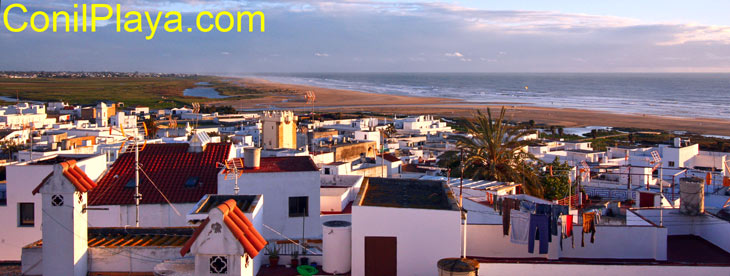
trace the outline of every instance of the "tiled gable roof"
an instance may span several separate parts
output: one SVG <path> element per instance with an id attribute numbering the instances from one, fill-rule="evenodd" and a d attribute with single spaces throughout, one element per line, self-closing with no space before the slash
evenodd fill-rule
<path id="1" fill-rule="evenodd" d="M 242 211 L 238 208 L 235 200 L 230 199 L 216 207 L 223 213 L 223 222 L 243 247 L 245 252 L 252 258 L 256 257 L 262 249 L 266 246 L 267 242 L 246 217 Z M 209 218 L 202 222 L 200 226 L 196 230 L 191 238 L 184 245 L 180 252 L 181 256 L 185 256 L 190 250 L 195 241 L 209 222 Z"/>
<path id="2" fill-rule="evenodd" d="M 85 172 L 78 167 L 75 160 L 68 160 L 59 164 L 62 168 L 63 175 L 67 178 L 76 189 L 76 190 L 81 192 L 85 192 L 89 191 L 97 186 L 97 183 L 90 179 Z M 41 182 L 32 192 L 33 195 L 37 194 L 42 186 L 52 177 L 53 173 L 52 171 L 49 175 L 44 178 Z"/>
<path id="3" fill-rule="evenodd" d="M 160 191 L 173 203 L 195 203 L 206 194 L 217 194 L 217 162 L 225 163 L 228 158 L 231 146 L 227 143 L 208 143 L 204 151 L 198 153 L 188 152 L 189 144 L 182 143 L 180 144 L 148 144 L 139 154 L 140 168 L 140 191 L 142 195 L 141 204 L 158 204 L 166 202 Z M 110 205 L 133 204 L 134 188 L 125 187 L 129 181 L 134 181 L 134 153 L 125 153 L 119 157 L 104 176 L 98 181 L 99 187 L 89 194 L 89 205 Z M 145 172 L 157 187 L 157 188 L 146 178 Z M 186 186 L 186 182 L 193 181 L 192 186 Z"/>

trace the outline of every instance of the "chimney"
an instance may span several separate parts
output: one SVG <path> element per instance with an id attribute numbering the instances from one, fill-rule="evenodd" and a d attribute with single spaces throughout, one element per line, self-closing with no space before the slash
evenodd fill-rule
<path id="1" fill-rule="evenodd" d="M 679 137 L 675 137 L 673 141 L 674 147 L 678 147 L 677 148 L 681 147 L 681 143 L 682 139 Z"/>
<path id="2" fill-rule="evenodd" d="M 43 182 L 33 193 L 41 193 L 42 222 L 41 226 L 43 243 L 42 248 L 42 270 L 44 275 L 87 275 L 88 269 L 88 216 L 86 209 L 88 191 L 97 185 L 77 166 L 75 160 L 54 165 L 52 175 Z"/>
<path id="3" fill-rule="evenodd" d="M 704 211 L 704 183 L 703 179 L 696 177 L 684 177 L 680 179 L 680 213 L 693 216 L 701 215 Z"/>
<path id="4" fill-rule="evenodd" d="M 259 169 L 260 166 L 261 148 L 253 147 L 249 147 L 244 149 L 244 167 L 247 169 Z"/>

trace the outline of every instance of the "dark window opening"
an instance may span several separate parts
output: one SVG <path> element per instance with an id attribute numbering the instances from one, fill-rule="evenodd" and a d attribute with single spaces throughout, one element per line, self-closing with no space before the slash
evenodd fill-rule
<path id="1" fill-rule="evenodd" d="M 127 183 L 126 183 L 124 187 L 127 188 L 134 188 L 135 186 L 135 178 L 130 179 Z"/>
<path id="2" fill-rule="evenodd" d="M 51 199 L 52 206 L 63 206 L 64 204 L 64 199 L 63 195 L 53 195 Z"/>
<path id="3" fill-rule="evenodd" d="M 289 217 L 301 217 L 308 216 L 308 197 L 304 196 L 300 197 L 289 197 Z"/>
<path id="4" fill-rule="evenodd" d="M 185 183 L 185 187 L 196 187 L 199 183 L 199 177 L 195 176 L 192 176 L 187 179 Z"/>
<path id="5" fill-rule="evenodd" d="M 19 203 L 19 209 L 18 207 L 19 213 L 19 226 L 34 226 L 34 203 Z"/>
<path id="6" fill-rule="evenodd" d="M 327 175 L 331 174 L 330 168 L 324 168 L 324 173 Z"/>
<path id="7" fill-rule="evenodd" d="M 210 273 L 213 274 L 227 274 L 227 258 L 224 256 L 212 256 L 210 259 Z"/>
<path id="8" fill-rule="evenodd" d="M 6 187 L 7 186 L 4 185 L 0 186 L 0 206 L 6 206 L 7 204 L 7 194 Z"/>
<path id="9" fill-rule="evenodd" d="M 668 166 L 673 167 L 675 166 L 675 162 L 673 161 L 668 161 Z"/>

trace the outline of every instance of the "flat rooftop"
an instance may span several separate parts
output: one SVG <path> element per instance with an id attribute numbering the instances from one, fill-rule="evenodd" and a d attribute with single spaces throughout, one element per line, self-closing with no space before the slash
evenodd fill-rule
<path id="1" fill-rule="evenodd" d="M 360 201 L 361 206 L 395 207 L 400 208 L 432 209 L 441 210 L 458 210 L 454 197 L 444 182 L 440 181 L 408 179 L 378 178 L 366 178 L 363 183 L 364 189 L 361 190 Z"/>
<path id="2" fill-rule="evenodd" d="M 195 229 L 194 227 L 179 227 L 157 228 L 112 227 L 106 228 L 88 228 L 88 247 L 118 247 L 129 246 L 142 247 L 146 246 L 167 247 L 181 247 L 192 235 Z M 38 248 L 43 246 L 43 240 L 39 240 L 24 247 L 25 248 Z"/>

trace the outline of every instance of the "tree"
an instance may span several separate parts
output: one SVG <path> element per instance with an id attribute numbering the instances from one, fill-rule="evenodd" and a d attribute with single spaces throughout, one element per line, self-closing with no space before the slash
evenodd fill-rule
<path id="1" fill-rule="evenodd" d="M 159 129 L 159 128 L 156 121 L 154 119 L 150 118 L 151 119 L 145 119 L 143 122 L 145 125 L 147 129 L 147 137 L 150 138 L 155 138 Z"/>
<path id="2" fill-rule="evenodd" d="M 564 132 L 564 128 L 562 127 L 558 127 L 558 130 L 557 128 L 559 136 L 563 136 Z"/>
<path id="3" fill-rule="evenodd" d="M 392 124 L 388 124 L 384 131 L 386 139 L 387 138 L 389 138 L 393 136 L 396 132 L 395 126 Z"/>
<path id="4" fill-rule="evenodd" d="M 541 182 L 542 189 L 544 190 L 544 199 L 549 200 L 555 200 L 564 198 L 569 196 L 570 178 L 570 171 L 573 168 L 566 163 L 560 162 L 560 158 L 556 157 L 553 162 L 545 164 L 546 170 L 542 173 Z"/>
<path id="5" fill-rule="evenodd" d="M 530 142 L 520 139 L 529 133 L 526 128 L 507 124 L 504 120 L 505 110 L 503 106 L 497 119 L 492 118 L 491 110 L 487 109 L 486 115 L 479 110 L 473 119 L 464 123 L 464 129 L 473 137 L 457 136 L 457 146 L 465 151 L 464 163 L 466 169 L 470 169 L 471 178 L 508 182 L 522 183 L 525 193 L 542 198 L 543 193 L 534 167 L 526 162 L 535 158 L 521 149 Z"/>

